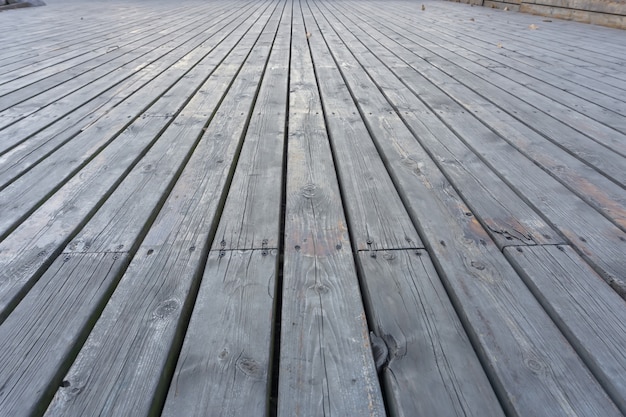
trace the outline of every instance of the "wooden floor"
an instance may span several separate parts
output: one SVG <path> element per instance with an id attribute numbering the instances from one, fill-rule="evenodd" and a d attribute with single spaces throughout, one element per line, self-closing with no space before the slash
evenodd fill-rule
<path id="1" fill-rule="evenodd" d="M 620 416 L 626 409 L 626 32 L 443 1 L 375 0 L 47 0 L 48 6 L 0 12 L 0 412 L 0 416 L 477 416 Z"/>

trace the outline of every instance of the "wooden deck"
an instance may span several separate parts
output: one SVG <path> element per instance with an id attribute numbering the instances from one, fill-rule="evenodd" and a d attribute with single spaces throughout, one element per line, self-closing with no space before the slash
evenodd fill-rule
<path id="1" fill-rule="evenodd" d="M 0 12 L 0 411 L 0 416 L 452 416 L 621 416 L 626 409 L 626 32 L 443 1 L 323 0 L 47 0 L 48 6 Z"/>

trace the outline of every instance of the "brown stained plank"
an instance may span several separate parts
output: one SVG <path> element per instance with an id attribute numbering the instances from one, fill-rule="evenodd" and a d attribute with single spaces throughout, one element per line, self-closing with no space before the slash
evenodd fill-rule
<path id="1" fill-rule="evenodd" d="M 402 149 L 397 143 L 375 136 L 377 144 L 388 163 L 388 167 L 413 219 L 418 226 L 432 259 L 441 275 L 444 284 L 507 414 L 520 415 L 578 415 L 583 416 L 621 415 L 563 336 L 533 296 L 476 219 L 465 215 L 469 210 L 437 169 L 428 166 L 415 170 L 413 165 L 402 164 Z M 317 28 L 310 28 L 311 38 L 321 35 Z M 406 136 L 399 136 L 397 140 L 407 141 Z M 560 382 L 565 379 L 571 382 L 566 385 Z M 443 190 L 437 194 L 429 190 Z"/>
<path id="2" fill-rule="evenodd" d="M 563 241 L 555 231 L 482 161 L 426 106 L 419 100 L 418 96 L 406 91 L 405 85 L 383 63 L 394 63 L 394 56 L 377 57 L 374 52 L 385 52 L 375 49 L 369 50 L 358 42 L 367 36 L 353 25 L 351 34 L 328 12 L 324 15 L 335 24 L 336 34 L 320 16 L 317 23 L 324 28 L 324 35 L 338 61 L 350 63 L 350 69 L 342 72 L 358 101 L 372 132 L 379 138 L 396 142 L 396 148 L 402 153 L 402 163 L 418 169 L 423 169 L 434 162 L 463 198 L 471 210 L 468 215 L 476 214 L 491 236 L 500 247 L 516 244 L 558 243 Z M 393 105 L 396 110 L 390 114 L 378 114 L 375 109 L 387 103 Z M 425 155 L 417 159 L 408 155 Z M 350 18 L 344 15 L 338 15 L 345 20 Z M 402 141 L 396 140 L 400 137 L 407 138 Z M 378 89 L 384 94 L 375 94 Z M 352 52 L 344 46 L 349 45 Z"/>
<path id="3" fill-rule="evenodd" d="M 229 192 L 222 214 L 212 249 L 216 250 L 233 249 L 261 249 L 278 248 L 279 244 L 284 152 L 284 143 L 286 127 L 288 87 L 288 80 L 291 34 L 291 4 L 287 3 L 255 104 Z"/>
<path id="4" fill-rule="evenodd" d="M 386 404 L 392 415 L 403 416 L 504 416 L 503 412 L 481 365 L 427 253 L 423 250 L 360 252 L 358 258 L 364 281 L 364 293 L 374 330 L 384 340 L 389 352 L 388 362 L 381 372 L 386 393 Z"/>
<path id="5" fill-rule="evenodd" d="M 564 333 L 622 411 L 626 415 L 626 383 L 623 378 L 626 373 L 626 355 L 623 350 L 626 345 L 626 305 L 586 263 L 570 246 L 547 246 L 530 248 L 507 248 L 504 253 L 521 274 L 528 286 Z"/>
<path id="6" fill-rule="evenodd" d="M 161 416 L 262 416 L 268 407 L 271 341 L 276 269 L 276 251 L 253 250 L 249 251 L 229 250 L 210 252 L 194 310 Z"/>
<path id="7" fill-rule="evenodd" d="M 153 80 L 130 99 L 123 102 L 107 115 L 83 131 L 73 141 L 56 150 L 57 156 L 41 163 L 0 192 L 0 208 L 5 213 L 0 220 L 0 236 L 6 233 L 41 202 L 57 187 L 61 185 L 80 169 L 81 178 L 85 183 L 87 176 L 82 172 L 97 160 L 104 160 L 118 170 L 123 168 L 121 161 L 128 160 L 132 161 L 148 149 L 162 129 L 166 128 L 175 115 L 188 100 L 188 96 L 193 93 L 232 49 L 261 12 L 256 10 L 244 25 L 234 27 L 232 32 L 222 34 L 223 41 L 208 53 L 201 50 L 194 51 L 190 57 Z M 121 159 L 117 154 L 121 152 L 125 155 Z M 149 105 L 157 98 L 156 103 Z M 99 176 L 98 181 L 104 180 Z"/>
<path id="8" fill-rule="evenodd" d="M 210 140 L 201 141 L 145 238 L 86 342 L 69 371 L 66 380 L 85 387 L 73 396 L 71 391 L 60 388 L 47 415 L 95 415 L 99 414 L 122 415 L 133 414 L 144 415 L 160 408 L 164 401 L 176 357 L 193 304 L 221 207 L 224 201 L 233 160 L 241 145 L 249 104 L 237 99 L 247 91 L 238 89 L 234 85 L 229 99 L 223 103 L 224 113 L 218 114 L 205 134 L 207 138 L 219 136 L 230 139 L 225 146 Z M 256 73 L 249 73 L 241 78 L 240 86 L 255 89 L 268 56 L 271 45 L 282 10 L 282 3 L 272 3 L 253 32 L 263 31 L 259 40 L 259 47 L 254 49 L 247 62 Z M 156 314 L 165 318 L 154 324 L 149 318 Z"/>
<path id="9" fill-rule="evenodd" d="M 6 416 L 25 417 L 41 413 L 59 385 L 76 349 L 85 339 L 94 319 L 101 310 L 117 280 L 129 260 L 126 254 L 103 253 L 99 254 L 63 254 L 56 259 L 14 312 L 0 327 L 0 387 L 0 415 Z M 67 387 L 71 390 L 77 390 L 77 386 Z"/>
<path id="10" fill-rule="evenodd" d="M 370 138 L 370 133 L 338 72 L 336 65 L 323 45 L 323 38 L 309 38 L 325 116 L 334 153 L 348 217 L 355 246 L 359 250 L 369 249 L 373 250 L 423 247 L 422 243 L 406 212 L 376 148 Z M 394 111 L 387 103 L 372 110 L 379 114 Z M 312 34 L 309 27 L 312 23 L 307 20 L 306 30 Z M 305 8 L 305 18 L 309 15 L 309 11 Z"/>
<path id="11" fill-rule="evenodd" d="M 362 303 L 335 171 L 309 52 L 301 12 L 296 2 L 291 52 L 289 133 L 288 144 L 285 243 L 278 399 L 278 415 L 287 417 L 296 415 L 381 416 L 385 413 L 370 346 L 367 325 Z"/>

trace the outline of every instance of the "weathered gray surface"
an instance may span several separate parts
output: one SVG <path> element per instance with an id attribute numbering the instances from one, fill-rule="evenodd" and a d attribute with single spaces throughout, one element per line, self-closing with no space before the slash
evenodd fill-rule
<path id="1" fill-rule="evenodd" d="M 626 413 L 626 361 L 623 354 L 626 311 L 626 48 L 620 31 L 446 2 L 395 0 L 246 0 L 120 1 L 50 0 L 47 6 L 0 12 L 0 310 L 0 416 L 162 415 L 399 416 L 618 416 Z"/>

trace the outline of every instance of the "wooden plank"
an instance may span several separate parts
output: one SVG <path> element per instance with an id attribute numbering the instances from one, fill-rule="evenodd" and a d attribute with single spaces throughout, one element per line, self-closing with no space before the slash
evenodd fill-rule
<path id="1" fill-rule="evenodd" d="M 64 70 L 56 66 L 51 69 L 53 75 L 21 87 L 13 83 L 5 84 L 3 88 L 17 88 L 13 91 L 0 97 L 0 109 L 7 109 L 11 112 L 19 111 L 24 116 L 31 114 L 55 101 L 88 88 L 95 81 L 101 81 L 102 78 L 116 80 L 124 77 L 128 71 L 134 72 L 153 62 L 152 56 L 164 51 L 170 51 L 177 46 L 196 39 L 210 37 L 220 30 L 219 22 L 222 16 L 218 16 L 217 21 L 202 19 L 198 21 L 187 19 L 178 25 L 173 25 L 162 31 L 151 35 L 146 38 L 141 38 L 125 46 L 116 46 L 107 53 L 83 64 Z M 196 45 L 200 45 L 203 41 L 199 39 Z M 87 100 L 78 98 L 79 103 Z M 24 82 L 29 82 L 30 78 L 26 77 Z"/>
<path id="2" fill-rule="evenodd" d="M 384 249 L 418 248 L 423 246 L 412 224 L 376 147 L 370 138 L 370 134 L 347 87 L 339 75 L 336 64 L 328 54 L 320 39 L 314 40 L 309 39 L 324 112 L 337 169 L 347 216 L 350 220 L 350 232 L 356 249 L 360 250 L 369 249 L 373 250 Z M 393 112 L 392 107 L 385 102 L 382 106 L 369 110 L 378 114 Z M 305 10 L 305 18 L 311 13 Z"/>
<path id="3" fill-rule="evenodd" d="M 105 160 L 104 164 L 115 162 L 115 166 L 120 169 L 120 162 L 139 156 L 152 145 L 158 133 L 172 121 L 174 115 L 188 99 L 189 95 L 203 82 L 236 44 L 238 37 L 243 36 L 247 27 L 235 27 L 230 32 L 222 34 L 222 42 L 205 55 L 202 50 L 195 50 L 187 61 L 180 63 L 153 80 L 136 95 L 120 104 L 112 111 L 76 136 L 72 142 L 68 143 L 56 151 L 57 156 L 41 163 L 0 192 L 0 208 L 5 212 L 0 221 L 0 236 L 5 235 L 52 192 L 80 170 L 84 170 L 92 160 Z M 115 155 L 113 160 L 106 161 L 106 156 Z M 117 152 L 123 152 L 124 156 L 118 160 Z M 258 10 L 251 17 L 258 17 Z M 150 119 L 150 115 L 159 117 Z M 138 118 L 142 112 L 144 117 Z"/>
<path id="4" fill-rule="evenodd" d="M 400 151 L 415 139 L 401 134 L 397 139 L 402 145 L 401 149 L 393 142 L 375 137 L 397 185 L 402 192 L 406 207 L 425 240 L 428 251 L 440 274 L 441 278 L 506 413 L 514 415 L 617 415 L 621 414 L 548 316 L 476 219 L 467 216 L 468 209 L 453 188 L 448 185 L 437 168 L 428 166 L 428 161 L 417 155 L 407 155 L 425 162 L 419 171 L 401 162 L 408 156 Z M 321 35 L 316 27 L 308 27 L 312 39 Z M 442 189 L 441 193 L 430 193 L 432 189 Z M 563 377 L 572 383 L 561 384 Z"/>
<path id="5" fill-rule="evenodd" d="M 626 309 L 623 300 L 607 287 L 605 282 L 568 246 L 531 247 L 529 248 L 507 248 L 504 252 L 521 274 L 525 282 L 573 345 L 622 412 L 626 414 L 626 385 L 624 378 L 626 371 L 626 356 L 623 349 L 626 344 Z"/>
<path id="6" fill-rule="evenodd" d="M 476 215 L 491 236 L 500 247 L 517 244 L 557 243 L 562 241 L 558 234 L 503 181 L 468 147 L 426 106 L 420 101 L 417 95 L 407 94 L 407 86 L 383 65 L 397 62 L 397 58 L 374 46 L 370 50 L 358 40 L 368 36 L 354 25 L 353 33 L 338 28 L 335 35 L 330 27 L 323 33 L 338 61 L 350 64 L 350 70 L 343 73 L 352 91 L 361 103 L 361 110 L 369 123 L 370 128 L 377 138 L 396 138 L 402 136 L 408 138 L 409 148 L 405 145 L 395 144 L 405 155 L 405 164 L 411 164 L 418 169 L 424 169 L 424 156 L 416 160 L 407 160 L 408 155 L 428 155 L 430 164 L 434 163 L 459 193 L 469 207 L 468 216 Z M 396 110 L 391 114 L 378 114 L 375 109 L 388 103 Z M 341 19 L 349 19 L 348 15 L 340 15 L 340 19 L 334 19 L 328 14 L 328 18 L 339 27 Z M 323 21 L 317 20 L 321 27 L 327 27 Z M 384 94 L 371 94 L 377 89 Z M 349 44 L 352 53 L 344 46 Z M 413 135 L 417 142 L 410 142 Z"/>
<path id="7" fill-rule="evenodd" d="M 85 339 L 92 325 L 128 262 L 127 254 L 111 253 L 94 254 L 62 254 L 56 259 L 14 312 L 0 327 L 0 385 L 4 387 L 0 392 L 0 414 L 14 417 L 38 415 L 44 410 L 55 391 L 62 383 L 64 374 L 76 350 Z M 76 390 L 76 386 L 68 387 L 69 390 Z"/>
<path id="8" fill-rule="evenodd" d="M 421 250 L 360 252 L 358 256 L 360 268 L 364 281 L 364 295 L 374 330 L 385 342 L 389 355 L 381 374 L 386 393 L 386 405 L 393 416 L 503 416 L 504 414 L 442 283 L 426 251 Z"/>
<path id="9" fill-rule="evenodd" d="M 461 106 L 461 111 L 472 114 L 519 151 L 534 161 L 583 199 L 601 212 L 623 230 L 626 226 L 626 201 L 622 187 L 609 180 L 583 162 L 566 153 L 524 124 L 506 115 L 497 107 L 469 89 L 456 86 L 449 78 L 437 78 L 437 84 Z M 382 87 L 400 111 L 411 110 L 403 117 L 418 134 L 418 138 L 428 138 L 433 135 L 428 132 L 438 125 L 437 120 L 428 119 L 430 112 L 413 99 L 407 104 L 404 92 L 407 88 L 419 96 L 430 81 L 420 73 L 421 66 L 413 65 L 416 72 L 400 72 L 405 85 L 387 85 L 391 82 L 386 77 Z M 390 69 L 397 72 L 404 66 L 408 66 L 407 62 L 374 42 L 370 42 L 365 32 L 355 29 L 362 41 L 377 54 Z M 369 63 L 364 66 L 371 73 L 375 74 L 380 68 L 379 64 Z M 472 166 L 466 156 L 462 156 L 462 166 Z M 428 130 L 418 128 L 427 120 Z M 439 140 L 435 140 L 428 148 L 438 145 Z M 368 56 L 360 53 L 359 58 L 363 61 Z M 434 136 L 441 137 L 446 133 L 439 132 Z M 461 192 L 469 187 L 459 187 Z M 378 80 L 382 76 L 374 76 Z M 351 17 L 344 15 L 346 20 Z M 509 201 L 508 197 L 503 200 Z"/>
<path id="10" fill-rule="evenodd" d="M 432 84 L 443 85 L 448 79 L 439 77 L 439 72 L 429 70 L 426 75 L 423 62 L 414 56 L 411 51 L 386 38 L 385 43 L 407 61 L 394 67 L 394 71 L 424 102 L 474 150 L 526 201 L 546 218 L 554 228 L 567 238 L 596 269 L 609 281 L 613 281 L 624 274 L 626 270 L 626 260 L 623 256 L 626 239 L 622 230 L 538 167 L 527 160 L 514 149 L 510 149 L 502 139 L 468 113 L 458 109 L 457 104 L 443 91 Z M 417 73 L 422 74 L 429 82 L 414 81 Z M 404 29 L 407 34 L 411 31 Z"/>
<path id="11" fill-rule="evenodd" d="M 277 261 L 276 251 L 251 250 L 247 251 L 228 250 L 210 252 L 193 313 L 163 411 L 161 416 L 195 416 L 218 415 L 225 416 L 266 415 L 269 404 L 269 383 L 273 319 L 273 310 Z"/>
<path id="12" fill-rule="evenodd" d="M 132 146 L 140 146 L 138 138 L 155 143 L 157 134 L 162 127 L 151 118 L 138 119 L 146 129 L 127 129 L 109 146 L 82 169 L 79 175 L 73 177 L 55 193 L 24 222 L 18 225 L 14 232 L 0 243 L 0 277 L 9 279 L 0 280 L 0 320 L 5 317 L 22 295 L 38 277 L 39 269 L 45 266 L 49 259 L 56 257 L 78 230 L 119 184 L 125 175 L 140 159 L 144 155 L 131 153 Z M 220 54 L 226 54 L 234 45 L 226 46 L 222 45 L 223 49 L 216 59 L 215 66 L 225 58 Z M 162 100 L 162 109 L 171 109 L 172 98 Z M 250 27 L 243 27 L 233 33 L 241 38 Z M 126 244 L 128 242 L 120 242 L 115 247 Z M 173 118 L 173 114 L 162 119 Z M 125 247 L 132 245 L 132 240 Z M 236 37 L 232 42 L 240 40 Z M 156 131 L 149 130 L 156 127 Z"/>
<path id="13" fill-rule="evenodd" d="M 192 42 L 180 43 L 184 39 L 178 38 L 150 53 L 151 58 L 146 62 L 131 62 L 126 66 L 132 73 L 122 75 L 116 84 L 105 78 L 89 85 L 67 96 L 62 100 L 51 103 L 39 111 L 0 131 L 1 143 L 0 147 L 4 152 L 1 161 L 10 161 L 11 165 L 2 165 L 8 172 L 3 172 L 3 178 L 18 175 L 20 169 L 28 168 L 49 154 L 50 150 L 55 150 L 82 130 L 94 123 L 94 120 L 79 123 L 78 114 L 96 112 L 99 118 L 107 114 L 111 109 L 131 95 L 186 55 L 214 37 L 212 32 L 208 38 L 201 37 Z M 73 132 L 59 137 L 55 137 L 48 126 L 56 119 L 69 114 L 68 119 L 62 123 L 74 127 Z M 217 27 L 215 31 L 224 29 L 238 19 L 231 19 Z M 47 128 L 36 137 L 30 136 Z M 28 159 L 19 159 L 24 154 Z M 38 152 L 31 152 L 34 147 Z"/>
<path id="14" fill-rule="evenodd" d="M 162 407 L 179 350 L 217 223 L 219 211 L 223 205 L 235 155 L 239 151 L 250 106 L 255 97 L 251 95 L 247 100 L 240 100 L 241 95 L 256 89 L 267 60 L 282 8 L 279 4 L 273 2 L 251 33 L 263 31 L 245 66 L 250 68 L 242 72 L 222 105 L 222 113 L 213 120 L 169 196 L 143 241 L 89 337 L 68 373 L 66 381 L 84 384 L 84 390 L 69 396 L 61 387 L 48 411 L 48 416 L 59 415 L 128 414 L 147 415 Z M 168 319 L 155 324 L 148 319 L 156 309 L 163 309 Z M 238 362 L 246 371 L 254 373 L 256 368 L 251 361 Z M 222 137 L 225 142 L 219 143 L 213 139 Z"/>
<path id="15" fill-rule="evenodd" d="M 577 112 L 569 110 L 523 86 L 490 71 L 479 77 L 482 68 L 467 59 L 439 48 L 419 45 L 421 41 L 409 24 L 392 26 L 384 21 L 377 26 L 382 26 L 385 32 L 399 35 L 405 38 L 395 46 L 394 50 L 402 49 L 402 53 L 408 63 L 418 68 L 423 75 L 439 85 L 450 85 L 452 89 L 459 84 L 463 85 L 484 97 L 521 122 L 528 124 L 531 128 L 582 160 L 592 165 L 598 170 L 618 183 L 626 181 L 623 167 L 626 147 L 620 139 L 624 135 L 598 123 Z M 424 65 L 423 56 L 427 56 L 429 65 Z M 407 48 L 406 42 L 411 42 L 411 49 Z"/>
<path id="16" fill-rule="evenodd" d="M 297 415 L 382 416 L 385 412 L 369 341 L 368 330 L 360 293 L 335 170 L 329 143 L 301 12 L 294 12 L 291 54 L 289 113 L 285 239 L 278 398 L 278 416 Z"/>
<path id="17" fill-rule="evenodd" d="M 287 2 L 254 107 L 232 181 L 212 248 L 213 250 L 236 249 L 270 249 L 279 247 L 284 166 L 283 167 L 288 100 L 288 80 L 291 34 L 291 5 Z"/>
<path id="18" fill-rule="evenodd" d="M 144 40 L 150 34 L 164 27 L 169 29 L 178 22 L 189 18 L 190 14 L 194 16 L 193 9 L 199 14 L 202 10 L 197 6 L 189 10 L 179 10 L 165 16 L 166 21 L 156 22 L 159 12 L 155 11 L 132 21 L 124 19 L 122 25 L 120 20 L 116 20 L 113 13 L 107 14 L 108 20 L 107 30 L 102 33 L 92 30 L 86 30 L 82 32 L 81 37 L 76 39 L 74 45 L 67 45 L 63 48 L 63 42 L 58 42 L 55 48 L 46 48 L 35 56 L 19 60 L 11 64 L 1 66 L 3 72 L 0 76 L 1 92 L 6 88 L 5 84 L 16 78 L 27 78 L 29 82 L 37 81 L 50 74 L 52 67 L 62 70 L 76 65 L 125 45 L 130 43 L 138 35 L 142 35 Z M 20 39 L 20 47 L 24 48 L 24 41 Z M 216 8 L 213 13 L 218 14 L 222 11 Z M 3 57 L 8 53 L 3 52 Z"/>

